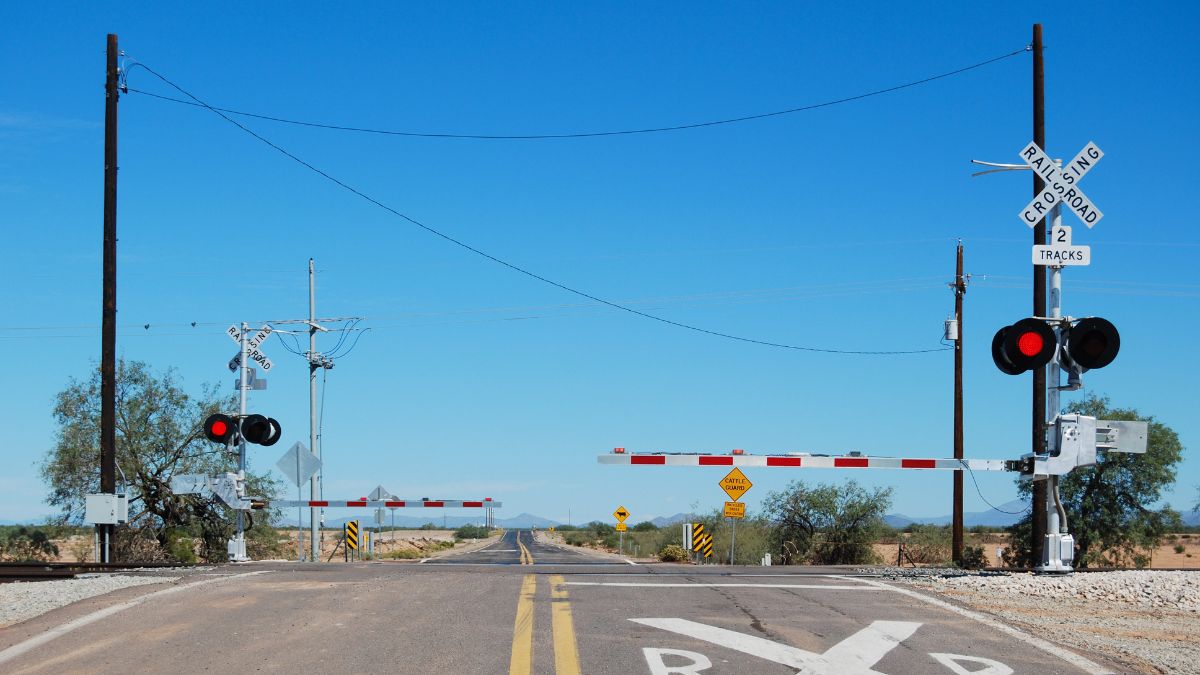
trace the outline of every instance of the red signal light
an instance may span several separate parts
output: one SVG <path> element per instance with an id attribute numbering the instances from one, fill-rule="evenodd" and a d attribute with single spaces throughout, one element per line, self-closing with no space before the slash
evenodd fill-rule
<path id="1" fill-rule="evenodd" d="M 223 444 L 229 444 L 233 439 L 235 429 L 232 418 L 230 416 L 218 413 L 210 416 L 206 419 L 203 426 L 205 436 L 211 441 Z"/>
<path id="2" fill-rule="evenodd" d="M 1042 351 L 1044 345 L 1044 341 L 1041 335 L 1036 332 L 1031 331 L 1022 333 L 1016 342 L 1020 353 L 1027 357 L 1033 357 Z"/>
<path id="3" fill-rule="evenodd" d="M 1052 360 L 1057 348 L 1057 339 L 1055 333 L 1045 321 L 1033 318 L 1027 318 L 1000 329 L 993 338 L 992 345 L 993 360 L 998 368 L 1006 374 L 1016 375 L 1044 366 Z"/>

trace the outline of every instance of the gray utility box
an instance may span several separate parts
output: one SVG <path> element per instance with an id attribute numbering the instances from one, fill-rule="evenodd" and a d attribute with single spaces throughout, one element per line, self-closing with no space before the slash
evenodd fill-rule
<path id="1" fill-rule="evenodd" d="M 96 524 L 122 524 L 128 521 L 128 503 L 126 494 L 86 494 L 85 499 L 85 522 Z"/>

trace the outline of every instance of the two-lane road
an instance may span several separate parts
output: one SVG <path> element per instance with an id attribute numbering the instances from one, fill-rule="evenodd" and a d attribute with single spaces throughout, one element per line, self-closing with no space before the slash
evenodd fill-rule
<path id="1" fill-rule="evenodd" d="M 423 564 L 436 565 L 539 565 L 630 564 L 622 558 L 606 554 L 580 550 L 541 541 L 532 530 L 508 530 L 494 543 L 484 548 L 461 554 L 454 554 L 426 560 Z"/>
<path id="2" fill-rule="evenodd" d="M 843 568 L 632 565 L 622 559 L 541 543 L 528 531 L 511 531 L 482 550 L 428 561 L 333 564 L 261 563 L 196 570 L 174 585 L 144 586 L 84 601 L 0 631 L 0 673 L 145 673 L 176 672 L 428 673 L 649 675 L 743 673 L 998 675 L 1127 671 L 1090 654 L 1078 654 L 1052 644 L 1053 635 L 1031 636 L 991 618 Z"/>

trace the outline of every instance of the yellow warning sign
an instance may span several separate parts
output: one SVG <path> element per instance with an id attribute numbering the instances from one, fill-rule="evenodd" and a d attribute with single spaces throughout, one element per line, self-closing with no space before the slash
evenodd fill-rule
<path id="1" fill-rule="evenodd" d="M 624 523 L 619 523 L 615 526 L 615 530 L 618 532 L 623 532 L 627 531 L 627 525 Z"/>
<path id="2" fill-rule="evenodd" d="M 731 500 L 736 501 L 740 499 L 752 486 L 751 481 L 736 467 L 719 482 L 719 486 L 725 491 Z"/>
<path id="3" fill-rule="evenodd" d="M 745 503 L 728 501 L 724 503 L 724 517 L 729 518 L 742 519 L 745 517 L 746 507 Z"/>
<path id="4" fill-rule="evenodd" d="M 345 544 L 348 549 L 355 550 L 359 549 L 359 523 L 355 520 L 346 521 L 344 532 Z"/>
<path id="5" fill-rule="evenodd" d="M 620 523 L 624 523 L 624 521 L 628 518 L 630 514 L 623 506 L 619 506 L 613 513 L 613 515 Z"/>

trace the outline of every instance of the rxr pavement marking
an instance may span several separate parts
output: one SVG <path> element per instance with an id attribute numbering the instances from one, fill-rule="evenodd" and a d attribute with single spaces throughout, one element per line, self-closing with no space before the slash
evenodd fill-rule
<path id="1" fill-rule="evenodd" d="M 922 623 L 897 621 L 876 621 L 820 654 L 804 650 L 762 638 L 679 618 L 635 618 L 630 621 L 701 640 L 790 667 L 799 668 L 797 675 L 883 675 L 871 668 L 895 647 L 915 633 Z M 705 655 L 683 650 L 644 648 L 643 654 L 652 675 L 696 674 L 711 667 L 711 662 Z M 931 657 L 957 675 L 1010 675 L 1014 671 L 1005 664 L 985 658 L 943 653 L 930 653 Z M 691 659 L 691 664 L 667 666 L 663 657 L 669 655 Z M 982 669 L 968 670 L 959 664 L 964 662 L 982 665 Z"/>

